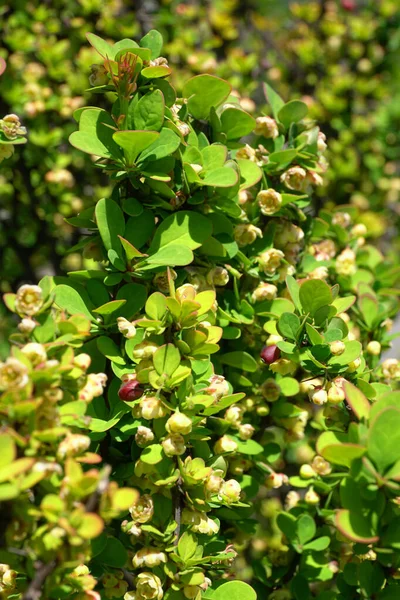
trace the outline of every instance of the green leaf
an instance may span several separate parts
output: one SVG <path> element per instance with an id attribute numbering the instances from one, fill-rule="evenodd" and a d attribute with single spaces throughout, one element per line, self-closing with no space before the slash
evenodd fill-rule
<path id="1" fill-rule="evenodd" d="M 108 315 L 113 313 L 117 311 L 125 304 L 126 304 L 126 300 L 124 299 L 122 300 L 114 300 L 102 305 L 96 309 L 93 309 L 93 312 L 103 315 Z"/>
<path id="2" fill-rule="evenodd" d="M 288 289 L 294 305 L 297 310 L 301 313 L 300 290 L 300 286 L 292 275 L 288 275 L 286 278 L 286 284 Z"/>
<path id="3" fill-rule="evenodd" d="M 251 133 L 256 125 L 255 119 L 249 114 L 243 110 L 238 108 L 228 107 L 230 108 L 225 109 L 220 116 L 221 125 L 221 129 L 226 135 L 228 141 L 238 139 Z"/>
<path id="4" fill-rule="evenodd" d="M 137 283 L 130 283 L 123 286 L 118 290 L 116 298 L 118 300 L 126 299 L 126 303 L 119 309 L 117 316 L 122 316 L 130 320 L 142 309 L 145 304 L 147 296 L 147 291 L 145 286 Z"/>
<path id="5" fill-rule="evenodd" d="M 69 138 L 71 145 L 80 150 L 87 153 L 104 158 L 109 158 L 117 160 L 122 160 L 123 156 L 119 147 L 112 138 L 116 128 L 114 122 L 106 111 L 99 109 L 88 109 L 83 111 L 79 123 L 79 131 L 73 132 Z"/>
<path id="6" fill-rule="evenodd" d="M 107 251 L 113 249 L 119 255 L 121 252 L 121 244 L 118 236 L 123 236 L 125 231 L 125 222 L 124 215 L 120 207 L 113 199 L 103 198 L 97 204 L 95 210 L 97 224 L 102 241 Z"/>
<path id="7" fill-rule="evenodd" d="M 153 358 L 153 363 L 156 370 L 159 375 L 163 375 L 165 374 L 169 376 L 173 374 L 180 364 L 181 359 L 179 351 L 173 344 L 167 344 L 162 346 L 154 353 Z"/>
<path id="8" fill-rule="evenodd" d="M 159 249 L 172 245 L 174 246 L 179 245 L 185 246 L 193 250 L 199 247 L 212 234 L 212 225 L 211 221 L 201 214 L 191 211 L 181 211 L 168 216 L 158 227 L 149 249 L 149 253 L 153 253 Z"/>
<path id="9" fill-rule="evenodd" d="M 262 171 L 258 165 L 249 160 L 245 159 L 235 159 L 238 165 L 240 170 L 240 189 L 245 190 L 252 187 L 257 184 L 260 180 L 262 176 Z"/>
<path id="10" fill-rule="evenodd" d="M 377 319 L 379 310 L 378 302 L 374 296 L 370 294 L 362 294 L 359 298 L 357 303 L 366 324 L 371 331 L 373 329 Z"/>
<path id="11" fill-rule="evenodd" d="M 325 550 L 329 546 L 331 541 L 330 537 L 326 536 L 322 536 L 304 545 L 303 548 L 305 550 L 317 551 L 319 552 Z"/>
<path id="12" fill-rule="evenodd" d="M 149 92 L 140 98 L 140 99 L 134 106 L 133 114 L 135 129 L 146 130 L 160 131 L 161 128 L 164 122 L 164 112 L 165 108 L 164 101 L 164 97 L 162 93 L 158 88 L 156 90 Z"/>
<path id="13" fill-rule="evenodd" d="M 0 433 L 0 469 L 10 464 L 15 459 L 17 454 L 16 447 L 15 443 L 11 435 L 4 433 Z"/>
<path id="14" fill-rule="evenodd" d="M 153 444 L 143 449 L 140 456 L 141 461 L 147 464 L 153 465 L 157 464 L 162 461 L 164 457 L 162 445 L 160 444 Z"/>
<path id="15" fill-rule="evenodd" d="M 138 155 L 148 148 L 152 146 L 155 141 L 159 138 L 160 134 L 156 131 L 148 131 L 137 130 L 133 131 L 118 131 L 113 134 L 113 139 L 126 153 L 128 162 L 132 164 L 137 160 Z"/>
<path id="16" fill-rule="evenodd" d="M 150 239 L 155 227 L 155 222 L 154 213 L 149 210 L 144 210 L 139 216 L 129 218 L 126 224 L 124 237 L 136 248 L 139 249 Z"/>
<path id="17" fill-rule="evenodd" d="M 140 41 L 139 43 L 142 48 L 149 48 L 151 51 L 151 59 L 153 60 L 159 57 L 161 53 L 163 45 L 163 39 L 161 34 L 156 30 L 150 30 Z"/>
<path id="18" fill-rule="evenodd" d="M 212 107 L 216 108 L 228 97 L 231 91 L 231 87 L 229 83 L 217 77 L 207 74 L 202 74 L 189 79 L 184 86 L 182 92 L 184 98 L 188 99 L 187 107 L 190 113 L 197 119 L 208 119 Z"/>
<path id="19" fill-rule="evenodd" d="M 348 381 L 345 381 L 343 386 L 346 398 L 347 401 L 356 416 L 359 420 L 364 419 L 368 419 L 370 412 L 370 405 L 367 399 L 363 393 L 354 385 Z"/>
<path id="20" fill-rule="evenodd" d="M 300 386 L 299 382 L 295 379 L 290 377 L 285 377 L 279 380 L 279 386 L 283 395 L 286 397 L 291 397 L 296 395 L 300 393 Z"/>
<path id="21" fill-rule="evenodd" d="M 308 113 L 308 109 L 307 105 L 303 102 L 299 100 L 292 100 L 286 104 L 279 110 L 278 114 L 278 118 L 281 123 L 287 128 L 293 123 L 297 122 L 301 120 L 306 117 Z"/>
<path id="22" fill-rule="evenodd" d="M 239 581 L 230 581 L 219 586 L 213 594 L 212 599 L 215 600 L 257 600 L 257 595 L 253 588 L 247 584 L 243 582 Z"/>
<path id="23" fill-rule="evenodd" d="M 297 149 L 287 149 L 271 153 L 269 156 L 269 162 L 278 164 L 282 167 L 291 163 L 298 153 Z"/>
<path id="24" fill-rule="evenodd" d="M 194 555 L 196 551 L 197 546 L 198 546 L 197 542 L 197 538 L 191 531 L 185 531 L 179 539 L 177 549 L 178 554 L 184 563 L 188 562 Z"/>
<path id="25" fill-rule="evenodd" d="M 354 303 L 356 299 L 356 296 L 352 295 L 351 296 L 347 296 L 342 298 L 337 298 L 332 302 L 332 306 L 333 306 L 337 309 L 337 314 L 344 312 L 346 312 Z"/>
<path id="26" fill-rule="evenodd" d="M 273 89 L 268 83 L 264 83 L 263 86 L 264 94 L 268 103 L 271 107 L 273 115 L 277 120 L 278 114 L 281 109 L 285 104 L 283 100 Z"/>
<path id="27" fill-rule="evenodd" d="M 82 314 L 89 318 L 91 321 L 95 321 L 95 317 L 91 313 L 94 307 L 91 302 L 86 292 L 83 288 L 81 293 L 74 288 L 68 285 L 61 284 L 55 287 L 55 302 L 61 309 L 66 310 L 70 315 Z"/>
<path id="28" fill-rule="evenodd" d="M 335 520 L 336 526 L 343 535 L 352 541 L 366 544 L 377 542 L 380 539 L 375 534 L 368 522 L 360 513 L 352 512 L 345 509 L 341 509 L 336 513 Z"/>
<path id="29" fill-rule="evenodd" d="M 316 532 L 316 525 L 314 520 L 309 514 L 304 514 L 300 516 L 297 522 L 297 534 L 300 544 L 303 545 L 313 538 Z"/>
<path id="30" fill-rule="evenodd" d="M 212 187 L 232 187 L 237 183 L 238 179 L 238 174 L 232 168 L 226 167 L 221 167 L 208 172 L 207 172 L 205 176 L 201 181 L 200 185 L 204 185 Z"/>
<path id="31" fill-rule="evenodd" d="M 141 74 L 144 78 L 149 79 L 151 79 L 165 77 L 171 74 L 172 71 L 171 68 L 163 65 L 159 66 L 147 67 L 143 69 L 142 68 Z"/>
<path id="32" fill-rule="evenodd" d="M 395 462 L 400 459 L 400 409 L 387 407 L 375 416 L 370 425 L 367 445 L 369 457 L 373 460 L 378 470 L 382 473 Z"/>
<path id="33" fill-rule="evenodd" d="M 159 160 L 173 154 L 180 146 L 181 140 L 174 132 L 165 127 L 161 129 L 158 139 L 145 149 L 141 154 L 137 163 L 141 165 L 146 162 Z"/>
<path id="34" fill-rule="evenodd" d="M 334 464 L 350 467 L 353 460 L 362 457 L 366 452 L 366 448 L 360 445 L 349 443 L 338 444 L 327 445 L 319 452 L 325 459 Z"/>
<path id="35" fill-rule="evenodd" d="M 128 560 L 128 553 L 125 547 L 120 540 L 114 537 L 108 537 L 105 547 L 95 557 L 95 562 L 116 568 L 120 568 L 124 567 Z"/>
<path id="36" fill-rule="evenodd" d="M 345 350 L 342 355 L 334 356 L 328 360 L 328 364 L 331 366 L 342 366 L 347 365 L 351 362 L 355 360 L 360 356 L 362 351 L 362 347 L 361 343 L 356 340 L 352 340 L 348 342 L 344 342 L 345 346 Z"/>
<path id="37" fill-rule="evenodd" d="M 330 288 L 324 281 L 316 279 L 317 280 L 307 280 L 300 286 L 299 297 L 303 310 L 305 314 L 309 313 L 313 317 L 317 310 L 327 305 L 330 305 L 332 301 L 332 296 Z"/>
<path id="38" fill-rule="evenodd" d="M 136 258 L 142 258 L 147 256 L 148 255 L 142 253 L 133 246 L 129 241 L 122 237 L 123 236 L 118 235 L 118 237 L 122 245 L 125 252 L 126 257 L 129 262 Z"/>
<path id="39" fill-rule="evenodd" d="M 191 263 L 194 258 L 193 253 L 189 248 L 179 244 L 171 244 L 161 248 L 155 253 L 150 256 L 137 266 L 137 270 L 146 270 L 161 266 L 185 266 Z"/>
<path id="40" fill-rule="evenodd" d="M 282 336 L 291 340 L 296 340 L 297 334 L 299 330 L 301 325 L 300 320 L 297 315 L 293 313 L 289 313 L 285 312 L 280 317 L 277 326 L 279 332 Z"/>
<path id="41" fill-rule="evenodd" d="M 87 33 L 86 36 L 89 42 L 96 51 L 104 58 L 108 58 L 113 59 L 115 54 L 113 47 L 107 42 L 98 36 L 92 33 Z"/>
<path id="42" fill-rule="evenodd" d="M 222 363 L 248 372 L 256 372 L 258 368 L 257 362 L 255 360 L 251 355 L 246 352 L 242 351 L 235 351 L 224 354 L 220 359 Z"/>
<path id="43" fill-rule="evenodd" d="M 101 336 L 96 339 L 97 347 L 101 354 L 102 354 L 111 361 L 121 366 L 125 366 L 125 359 L 122 357 L 121 352 L 115 342 L 106 336 Z"/>

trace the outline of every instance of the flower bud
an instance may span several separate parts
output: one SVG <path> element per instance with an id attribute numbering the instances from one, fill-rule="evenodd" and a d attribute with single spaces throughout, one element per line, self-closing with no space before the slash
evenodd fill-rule
<path id="1" fill-rule="evenodd" d="M 280 358 L 281 352 L 279 348 L 275 345 L 271 345 L 269 346 L 265 346 L 262 350 L 260 354 L 260 357 L 263 362 L 269 365 L 274 362 L 278 360 Z"/>
<path id="2" fill-rule="evenodd" d="M 136 379 L 132 379 L 123 384 L 119 389 L 118 394 L 119 398 L 123 401 L 133 401 L 139 399 L 143 395 L 144 391 L 140 384 Z"/>
<path id="3" fill-rule="evenodd" d="M 257 237 L 262 237 L 262 231 L 257 227 L 251 224 L 240 224 L 235 226 L 234 233 L 234 238 L 239 247 L 243 247 L 250 244 L 254 243 Z"/>
<path id="4" fill-rule="evenodd" d="M 148 358 L 152 357 L 158 348 L 158 345 L 153 342 L 149 340 L 145 340 L 135 346 L 132 352 L 132 354 L 135 359 L 139 359 Z"/>
<path id="5" fill-rule="evenodd" d="M 136 583 L 136 596 L 137 600 L 162 600 L 163 596 L 163 590 L 162 586 L 161 581 L 159 577 L 150 572 L 142 572 L 137 576 Z"/>
<path id="6" fill-rule="evenodd" d="M 316 268 L 307 275 L 311 279 L 320 279 L 324 280 L 328 278 L 329 274 L 328 269 L 327 267 L 322 266 Z"/>
<path id="7" fill-rule="evenodd" d="M 212 269 L 208 272 L 206 277 L 207 281 L 210 285 L 219 286 L 226 286 L 229 281 L 229 275 L 228 270 L 222 267 L 218 266 Z"/>
<path id="8" fill-rule="evenodd" d="M 34 320 L 28 317 L 22 319 L 20 323 L 18 324 L 18 328 L 21 333 L 28 334 L 32 332 L 35 328 L 37 324 Z"/>
<path id="9" fill-rule="evenodd" d="M 338 356 L 344 353 L 346 347 L 343 341 L 338 340 L 331 343 L 330 344 L 330 351 L 334 356 Z"/>
<path id="10" fill-rule="evenodd" d="M 228 421 L 233 427 L 238 427 L 240 424 L 242 417 L 243 411 L 240 407 L 236 405 L 231 405 L 226 411 L 224 415 L 224 420 Z"/>
<path id="11" fill-rule="evenodd" d="M 105 67 L 101 64 L 91 64 L 91 70 L 89 80 L 90 85 L 94 87 L 97 86 L 107 85 L 109 81 Z"/>
<path id="12" fill-rule="evenodd" d="M 319 496 L 313 489 L 309 489 L 306 493 L 304 499 L 307 504 L 312 505 L 318 505 L 320 501 L 320 497 Z"/>
<path id="13" fill-rule="evenodd" d="M 347 370 L 348 373 L 353 373 L 356 371 L 357 371 L 361 364 L 361 360 L 360 357 L 349 363 Z"/>
<path id="14" fill-rule="evenodd" d="M 184 414 L 179 412 L 175 412 L 174 414 L 170 416 L 166 423 L 166 430 L 170 433 L 178 433 L 184 435 L 189 434 L 192 430 L 192 423 L 191 419 Z"/>
<path id="15" fill-rule="evenodd" d="M 90 355 L 85 353 L 82 353 L 74 357 L 73 363 L 75 367 L 82 369 L 84 371 L 86 371 L 89 367 L 91 363 L 91 359 Z"/>
<path id="16" fill-rule="evenodd" d="M 327 148 L 326 139 L 326 135 L 321 131 L 318 132 L 317 148 L 319 153 L 323 153 L 326 149 Z"/>
<path id="17" fill-rule="evenodd" d="M 145 567 L 152 568 L 167 562 L 167 557 L 165 553 L 154 547 L 144 547 L 137 552 L 132 560 L 132 564 L 134 568 L 138 568 Z"/>
<path id="18" fill-rule="evenodd" d="M 381 344 L 377 341 L 370 341 L 368 344 L 366 349 L 368 354 L 372 355 L 373 356 L 379 356 L 381 352 Z"/>
<path id="19" fill-rule="evenodd" d="M 139 426 L 135 435 L 135 441 L 138 446 L 142 448 L 146 447 L 149 444 L 154 440 L 154 434 L 150 428 L 143 426 Z"/>
<path id="20" fill-rule="evenodd" d="M 315 404 L 320 406 L 324 404 L 328 401 L 328 397 L 327 393 L 324 389 L 320 388 L 315 388 L 309 392 L 309 398 L 311 402 Z"/>
<path id="21" fill-rule="evenodd" d="M 205 487 L 208 493 L 214 494 L 218 493 L 224 481 L 222 477 L 213 474 L 211 475 L 210 475 L 206 482 Z"/>
<path id="22" fill-rule="evenodd" d="M 162 418 L 167 414 L 167 412 L 163 404 L 161 399 L 154 396 L 144 396 L 140 403 L 141 413 L 143 418 L 147 420 Z"/>
<path id="23" fill-rule="evenodd" d="M 345 395 L 344 391 L 342 387 L 335 384 L 335 382 L 333 382 L 329 385 L 327 394 L 328 402 L 332 404 L 338 404 L 344 401 L 345 399 Z"/>
<path id="24" fill-rule="evenodd" d="M 283 184 L 288 188 L 297 191 L 305 191 L 307 184 L 307 174 L 306 170 L 299 166 L 295 166 L 290 168 L 281 175 L 280 179 Z"/>
<path id="25" fill-rule="evenodd" d="M 238 446 L 236 442 L 228 437 L 229 436 L 223 436 L 216 442 L 214 446 L 214 450 L 215 454 L 221 454 L 234 452 L 237 450 Z"/>
<path id="26" fill-rule="evenodd" d="M 14 114 L 7 114 L 0 122 L 0 130 L 2 130 L 6 138 L 10 140 L 13 140 L 20 136 L 24 136 L 27 132 L 26 128 L 22 126 L 20 120 L 18 116 Z"/>
<path id="27" fill-rule="evenodd" d="M 288 478 L 285 474 L 281 473 L 277 473 L 273 472 L 267 478 L 265 483 L 267 488 L 272 489 L 278 489 L 284 485 L 288 484 Z"/>
<path id="28" fill-rule="evenodd" d="M 315 456 L 312 462 L 312 467 L 317 474 L 323 476 L 328 475 L 332 472 L 332 468 L 330 463 L 327 461 L 321 456 Z"/>
<path id="29" fill-rule="evenodd" d="M 186 449 L 185 441 L 183 437 L 180 433 L 170 433 L 162 442 L 162 446 L 164 451 L 167 456 L 178 456 L 183 455 Z"/>
<path id="30" fill-rule="evenodd" d="M 209 385 L 204 391 L 204 393 L 214 396 L 216 401 L 220 400 L 224 396 L 229 395 L 229 385 L 225 378 L 221 375 L 215 375 L 215 374 L 210 377 L 209 381 Z"/>
<path id="31" fill-rule="evenodd" d="M 290 490 L 286 496 L 284 506 L 286 511 L 288 511 L 295 507 L 299 502 L 300 502 L 301 498 L 299 493 L 293 490 Z"/>
<path id="32" fill-rule="evenodd" d="M 230 504 L 235 502 L 239 502 L 241 494 L 241 488 L 239 482 L 233 479 L 226 481 L 222 484 L 218 496 L 221 501 L 227 503 L 225 504 Z"/>
<path id="33" fill-rule="evenodd" d="M 21 350 L 24 355 L 29 359 L 33 366 L 36 366 L 46 361 L 47 357 L 46 351 L 43 345 L 38 343 L 33 342 L 25 345 Z"/>
<path id="34" fill-rule="evenodd" d="M 254 131 L 255 135 L 260 135 L 268 139 L 274 139 L 279 136 L 279 131 L 277 123 L 274 119 L 268 116 L 261 116 L 256 118 L 256 125 Z"/>
<path id="35" fill-rule="evenodd" d="M 263 396 L 266 400 L 270 402 L 274 402 L 278 400 L 281 394 L 281 390 L 279 386 L 275 380 L 271 378 L 265 380 L 261 387 L 261 392 Z"/>
<path id="36" fill-rule="evenodd" d="M 20 314 L 31 316 L 37 314 L 41 308 L 43 304 L 43 294 L 42 290 L 39 286 L 35 285 L 22 285 L 18 290 L 16 296 L 15 303 L 15 307 L 16 311 Z"/>
<path id="37" fill-rule="evenodd" d="M 240 439 L 245 441 L 249 439 L 251 439 L 255 432 L 255 428 L 250 424 L 243 424 L 239 426 L 239 435 Z"/>
<path id="38" fill-rule="evenodd" d="M 135 503 L 128 509 L 134 521 L 143 524 L 149 522 L 152 518 L 154 514 L 154 504 L 151 496 L 147 494 L 137 497 Z"/>
<path id="39" fill-rule="evenodd" d="M 280 193 L 276 191 L 272 188 L 268 188 L 270 189 L 260 191 L 257 196 L 257 200 L 260 210 L 262 214 L 268 216 L 273 214 L 280 210 L 282 203 L 282 197 Z"/>
<path id="40" fill-rule="evenodd" d="M 272 248 L 262 253 L 262 254 L 257 257 L 257 260 L 261 269 L 265 274 L 269 275 L 273 275 L 280 266 L 284 257 L 284 253 L 280 250 L 274 249 L 276 248 Z"/>
<path id="41" fill-rule="evenodd" d="M 272 300 L 276 298 L 278 290 L 276 286 L 273 284 L 265 282 L 261 282 L 257 287 L 252 293 L 252 298 L 253 302 L 256 302 L 266 300 Z"/>
<path id="42" fill-rule="evenodd" d="M 302 465 L 301 465 L 299 473 L 301 478 L 306 480 L 314 478 L 316 475 L 316 473 L 310 464 L 304 464 Z"/>
<path id="43" fill-rule="evenodd" d="M 399 360 L 392 358 L 385 360 L 382 364 L 382 370 L 383 376 L 387 379 L 396 379 L 400 378 L 400 365 Z"/>
<path id="44" fill-rule="evenodd" d="M 14 357 L 8 357 L 4 363 L 0 363 L 0 389 L 5 390 L 14 390 L 21 389 L 26 386 L 29 381 L 28 373 L 28 369 L 25 364 L 24 364 Z"/>
<path id="45" fill-rule="evenodd" d="M 126 339 L 130 339 L 134 337 L 136 334 L 136 328 L 133 323 L 129 322 L 128 320 L 123 317 L 118 317 L 117 320 L 117 326 L 119 331 Z"/>
<path id="46" fill-rule="evenodd" d="M 335 267 L 337 274 L 345 276 L 353 275 L 356 271 L 356 256 L 353 250 L 346 248 L 337 256 L 335 263 Z"/>
<path id="47" fill-rule="evenodd" d="M 201 533 L 207 535 L 212 535 L 219 532 L 219 527 L 217 523 L 207 516 L 207 514 L 199 511 L 184 508 L 182 512 L 182 523 L 190 526 L 191 530 L 197 533 Z"/>
<path id="48" fill-rule="evenodd" d="M 89 448 L 91 441 L 89 437 L 84 435 L 78 434 L 69 434 L 59 445 L 57 451 L 57 457 L 60 461 L 66 458 L 78 456 L 84 452 Z"/>
<path id="49" fill-rule="evenodd" d="M 168 271 L 163 271 L 156 274 L 153 279 L 153 284 L 160 292 L 165 293 L 169 293 Z M 170 268 L 170 276 L 173 281 L 177 279 L 177 274 L 175 270 Z"/>

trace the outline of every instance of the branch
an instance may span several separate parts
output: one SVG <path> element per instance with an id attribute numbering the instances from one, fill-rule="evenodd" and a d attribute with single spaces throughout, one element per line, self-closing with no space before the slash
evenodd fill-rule
<path id="1" fill-rule="evenodd" d="M 178 544 L 180 532 L 181 525 L 182 509 L 182 494 L 183 496 L 181 485 L 182 481 L 180 477 L 175 488 L 174 497 L 174 519 L 177 524 L 175 531 L 175 538 L 174 543 L 175 547 Z"/>
<path id="2" fill-rule="evenodd" d="M 34 577 L 29 586 L 22 596 L 21 600 L 39 600 L 42 596 L 43 587 L 47 578 L 54 570 L 56 568 L 57 562 L 56 560 L 53 560 L 48 563 L 43 563 L 39 562 L 35 564 L 36 572 Z"/>

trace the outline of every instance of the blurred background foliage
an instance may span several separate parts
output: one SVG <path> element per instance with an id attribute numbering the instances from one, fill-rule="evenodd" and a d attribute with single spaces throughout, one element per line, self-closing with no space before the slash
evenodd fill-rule
<path id="1" fill-rule="evenodd" d="M 182 81 L 200 72 L 209 72 L 229 80 L 240 97 L 241 106 L 250 113 L 257 107 L 265 108 L 261 82 L 268 81 L 285 99 L 302 98 L 328 138 L 329 162 L 327 184 L 319 190 L 320 204 L 354 204 L 360 209 L 369 233 L 383 246 L 396 236 L 400 211 L 399 135 L 400 117 L 400 14 L 398 0 L 325 0 L 300 2 L 269 0 L 141 0 L 133 2 L 129 0 L 13 0 L 0 5 L 0 56 L 6 60 L 7 68 L 0 83 L 0 116 L 17 113 L 28 130 L 28 143 L 2 164 L 0 179 L 0 248 L 1 292 L 15 290 L 21 283 L 36 282 L 43 274 L 55 274 L 80 268 L 80 255 L 73 250 L 81 235 L 67 220 L 108 193 L 104 176 L 89 165 L 90 160 L 68 145 L 68 136 L 75 128 L 73 112 L 81 106 L 91 104 L 88 79 L 91 65 L 99 59 L 86 42 L 85 34 L 91 31 L 111 40 L 140 36 L 153 27 L 162 31 L 166 43 L 164 53 L 177 68 L 179 78 L 173 81 L 179 93 Z M 0 336 L 10 327 L 5 311 L 0 313 Z M 0 344 L 0 357 L 8 352 L 5 341 Z"/>

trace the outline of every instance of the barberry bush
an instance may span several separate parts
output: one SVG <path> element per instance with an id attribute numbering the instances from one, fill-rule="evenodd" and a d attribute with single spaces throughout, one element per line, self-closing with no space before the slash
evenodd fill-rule
<path id="1" fill-rule="evenodd" d="M 6 306 L 19 317 L 18 330 L 11 335 L 11 355 L 0 365 L 1 411 L 0 493 L 2 529 L 0 592 L 4 598 L 36 599 L 214 600 L 398 598 L 400 565 L 398 530 L 400 521 L 399 464 L 400 399 L 396 387 L 400 377 L 400 365 L 396 359 L 381 360 L 381 352 L 391 346 L 391 319 L 397 314 L 399 269 L 365 240 L 368 232 L 355 205 L 318 210 L 313 191 L 324 181 L 326 138 L 309 116 L 306 103 L 296 99 L 286 103 L 267 83 L 263 88 L 272 115 L 254 117 L 242 109 L 228 82 L 207 73 L 192 77 L 177 91 L 168 80 L 172 69 L 162 54 L 163 36 L 151 29 L 138 43 L 128 38 L 112 45 L 92 33 L 87 38 L 100 57 L 89 78 L 94 92 L 104 99 L 99 107 L 80 108 L 73 114 L 77 124 L 69 143 L 93 159 L 93 167 L 109 178 L 111 193 L 69 220 L 81 233 L 77 248 L 94 260 L 94 268 L 71 271 L 65 276 L 46 276 L 36 285 L 25 285 L 4 297 Z M 18 117 L 8 114 L 1 123 L 3 143 L 27 141 Z"/>

